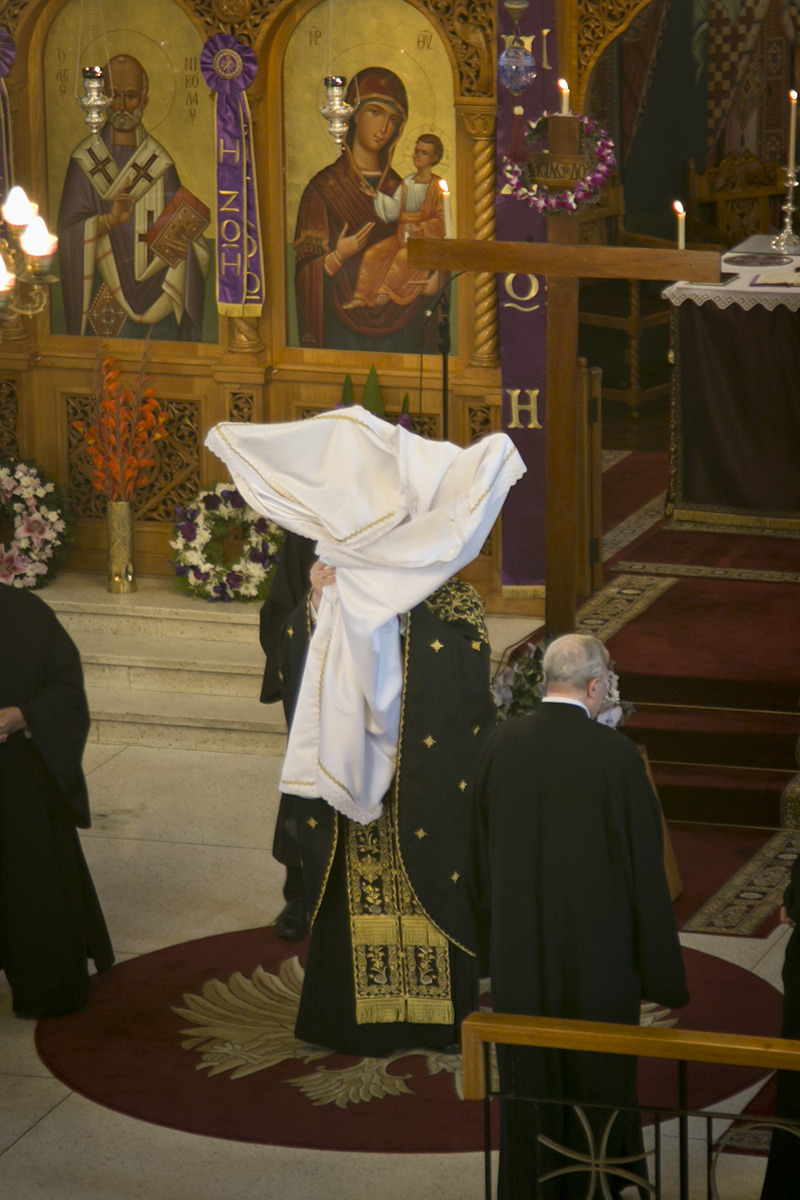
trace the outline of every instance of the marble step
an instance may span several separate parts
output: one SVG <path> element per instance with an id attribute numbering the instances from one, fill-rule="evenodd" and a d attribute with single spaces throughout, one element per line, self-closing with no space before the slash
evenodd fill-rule
<path id="1" fill-rule="evenodd" d="M 104 576 L 65 572 L 38 594 L 55 611 L 78 645 L 83 662 L 93 721 L 91 737 L 100 742 L 262 754 L 282 754 L 285 748 L 285 725 L 281 705 L 263 706 L 258 700 L 264 663 L 258 637 L 260 603 L 211 604 L 178 592 L 171 579 L 139 578 L 137 592 L 120 596 L 107 593 Z M 538 625 L 528 619 L 488 618 L 491 642 L 499 653 Z"/>
<path id="2" fill-rule="evenodd" d="M 262 705 L 258 700 L 230 697 L 88 686 L 87 691 L 92 722 L 90 740 L 104 743 L 271 755 L 280 755 L 284 753 L 286 732 L 282 705 Z"/>
<path id="3" fill-rule="evenodd" d="M 86 639 L 93 635 L 121 635 L 129 637 L 166 638 L 179 640 L 258 644 L 259 603 L 210 603 L 178 592 L 172 580 L 147 577 L 139 580 L 136 592 L 116 596 L 106 591 L 104 576 L 64 574 L 40 592 L 40 597 L 52 607 L 75 640 L 86 645 Z"/>
<path id="4" fill-rule="evenodd" d="M 79 631 L 72 634 L 81 654 L 87 686 L 118 690 L 129 688 L 137 690 L 239 697 L 258 701 L 264 668 L 264 658 L 255 631 L 250 643 L 187 640 L 159 637 L 136 637 Z"/>

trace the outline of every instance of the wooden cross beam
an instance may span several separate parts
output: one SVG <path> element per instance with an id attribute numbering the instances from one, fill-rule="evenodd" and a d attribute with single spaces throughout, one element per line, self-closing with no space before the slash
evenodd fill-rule
<path id="1" fill-rule="evenodd" d="M 546 577 L 546 625 L 548 634 L 570 632 L 576 625 L 580 483 L 577 450 L 578 277 L 668 280 L 720 283 L 720 255 L 716 252 L 577 245 L 578 217 L 560 213 L 547 219 L 548 243 L 500 242 L 454 239 L 410 238 L 407 244 L 409 266 L 413 268 L 540 275 L 547 276 L 546 475 L 545 557 Z"/>
<path id="2" fill-rule="evenodd" d="M 502 242 L 453 239 L 410 238 L 407 243 L 409 266 L 415 268 L 481 272 L 530 274 L 566 278 L 587 277 L 720 283 L 720 257 L 717 251 L 662 250 L 633 247 L 616 247 L 524 242 Z M 571 221 L 568 215 L 560 215 L 549 219 Z"/>

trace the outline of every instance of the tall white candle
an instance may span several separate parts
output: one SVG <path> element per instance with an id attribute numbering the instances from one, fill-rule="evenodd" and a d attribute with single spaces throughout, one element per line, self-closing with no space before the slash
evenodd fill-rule
<path id="1" fill-rule="evenodd" d="M 794 89 L 789 92 L 790 104 L 790 118 L 789 135 L 788 158 L 788 168 L 789 172 L 795 172 L 795 154 L 796 132 L 797 104 L 797 93 Z"/>
<path id="2" fill-rule="evenodd" d="M 684 251 L 686 247 L 686 232 L 685 227 L 686 215 L 684 207 L 681 202 L 676 200 L 673 205 L 677 218 L 677 248 Z"/>
<path id="3" fill-rule="evenodd" d="M 440 179 L 439 184 L 443 194 L 444 219 L 445 223 L 445 238 L 451 238 L 452 236 L 450 193 L 448 185 L 445 179 Z"/>
<path id="4" fill-rule="evenodd" d="M 560 115 L 569 115 L 570 111 L 570 91 L 568 83 L 565 79 L 559 79 L 558 84 L 561 94 Z"/>

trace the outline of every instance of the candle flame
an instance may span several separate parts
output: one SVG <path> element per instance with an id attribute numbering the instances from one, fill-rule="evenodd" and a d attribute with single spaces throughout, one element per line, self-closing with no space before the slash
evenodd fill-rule
<path id="1" fill-rule="evenodd" d="M 33 204 L 29 201 L 25 192 L 21 187 L 15 186 L 10 191 L 2 208 L 3 219 L 10 225 L 19 226 L 26 226 L 38 215 L 38 205 Z"/>
<path id="2" fill-rule="evenodd" d="M 0 292 L 6 292 L 11 290 L 14 286 L 16 282 L 16 276 L 8 272 L 6 268 L 5 262 L 0 254 Z"/>
<path id="3" fill-rule="evenodd" d="M 674 211 L 679 215 L 684 215 L 685 211 L 683 204 L 678 200 L 676 200 L 673 205 Z"/>
<path id="4" fill-rule="evenodd" d="M 441 178 L 438 185 L 445 196 L 449 196 L 449 188 L 447 182 L 444 178 Z"/>
<path id="5" fill-rule="evenodd" d="M 563 92 L 569 91 L 569 85 L 565 79 L 562 78 L 558 80 L 558 85 L 559 89 Z"/>
<path id="6" fill-rule="evenodd" d="M 793 104 L 797 102 L 798 94 L 796 90 L 790 90 L 789 94 L 790 100 Z"/>
<path id="7" fill-rule="evenodd" d="M 53 254 L 58 244 L 58 239 L 49 232 L 43 219 L 37 216 L 28 225 L 20 240 L 21 249 L 27 254 L 33 257 L 47 257 Z"/>

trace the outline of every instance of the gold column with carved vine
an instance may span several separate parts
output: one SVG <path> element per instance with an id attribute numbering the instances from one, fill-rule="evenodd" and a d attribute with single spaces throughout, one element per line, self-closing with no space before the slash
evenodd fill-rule
<path id="1" fill-rule="evenodd" d="M 240 353 L 257 354 L 263 351 L 265 347 L 259 331 L 258 318 L 252 317 L 232 317 L 228 319 L 233 332 L 230 341 L 230 351 Z"/>
<path id="2" fill-rule="evenodd" d="M 493 240 L 495 232 L 495 139 L 496 113 L 494 108 L 467 108 L 457 105 L 465 127 L 473 141 L 474 237 L 479 240 Z M 488 273 L 478 273 L 475 278 L 475 305 L 474 342 L 470 365 L 492 367 L 499 364 L 498 309 L 495 275 Z"/>

